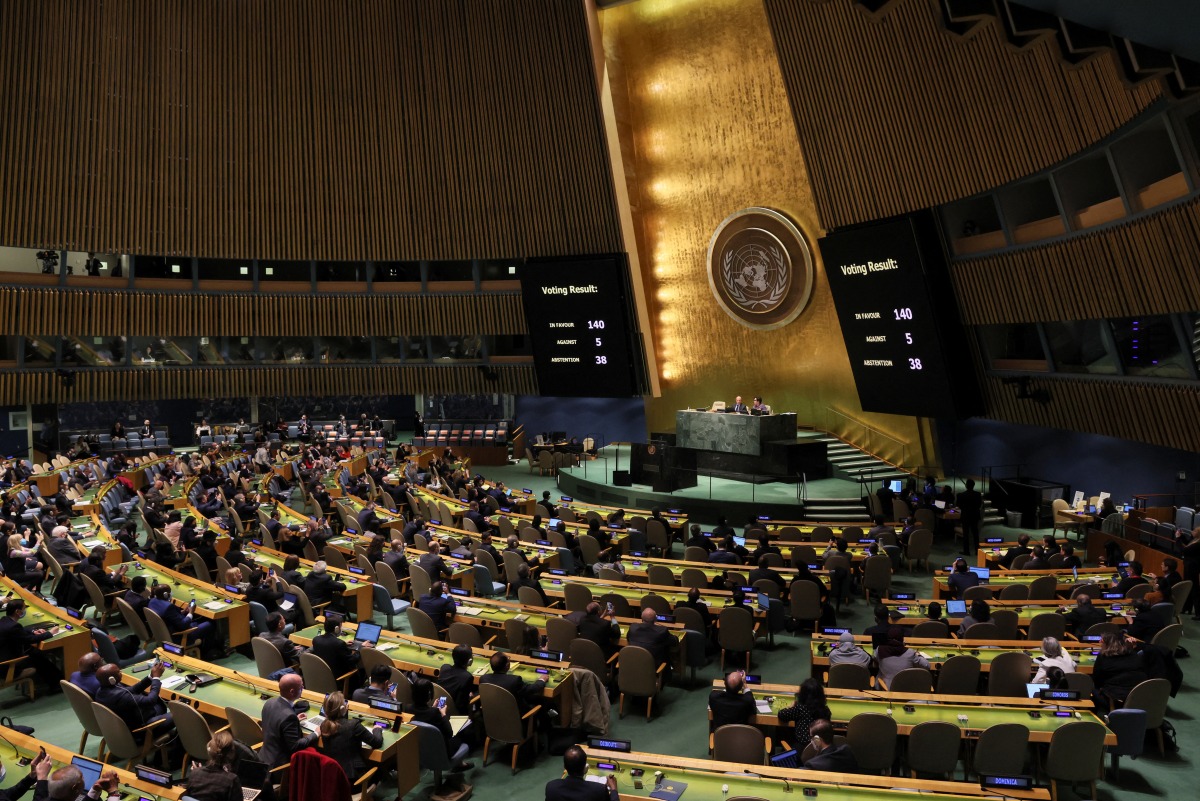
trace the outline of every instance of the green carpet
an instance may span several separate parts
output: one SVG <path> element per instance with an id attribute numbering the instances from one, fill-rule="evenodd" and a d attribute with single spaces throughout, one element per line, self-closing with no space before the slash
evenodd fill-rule
<path id="1" fill-rule="evenodd" d="M 1185 676 L 1184 687 L 1168 707 L 1168 718 L 1177 728 L 1182 752 L 1161 757 L 1152 752 L 1135 760 L 1123 757 L 1118 784 L 1105 779 L 1099 786 L 1099 797 L 1106 800 L 1174 796 L 1179 799 L 1196 796 L 1193 754 L 1200 739 L 1200 695 L 1196 688 L 1196 658 L 1181 661 Z M 707 703 L 708 685 L 721 674 L 717 660 L 697 672 L 696 687 L 670 686 L 662 694 L 658 714 L 647 724 L 637 703 L 624 720 L 619 719 L 614 705 L 611 736 L 631 740 L 637 750 L 700 758 L 706 757 Z M 541 754 L 533 766 L 511 776 L 504 751 L 485 769 L 480 766 L 480 752 L 471 755 L 476 767 L 466 775 L 478 799 L 516 799 L 541 798 L 543 783 L 561 774 L 561 759 Z M 78 746 L 80 729 L 64 697 L 55 696 L 6 710 L 17 722 L 35 726 L 37 736 L 69 749 Z M 806 638 L 781 634 L 774 650 L 756 650 L 753 670 L 770 683 L 797 684 L 809 675 L 810 665 Z M 530 475 L 524 465 L 488 469 L 487 473 L 514 486 L 554 490 L 553 478 Z M 860 599 L 843 610 L 839 622 L 860 631 L 870 623 L 870 611 Z M 913 590 L 926 597 L 930 591 L 930 577 L 920 571 L 911 576 L 903 571 L 893 579 L 896 590 Z M 225 666 L 253 673 L 253 661 L 236 654 L 222 661 Z M 422 783 L 405 797 L 427 798 L 432 780 L 431 774 L 424 774 Z M 935 548 L 934 564 L 949 562 L 952 554 L 945 542 Z M 1200 624 L 1186 620 L 1185 646 Z M 394 795 L 394 785 L 384 784 L 378 797 L 390 800 Z M 1080 797 L 1065 789 L 1060 796 L 1065 799 Z M 96 744 L 92 737 L 87 748 L 94 756 Z M 1 701 L 12 697 L 13 690 L 5 690 Z"/>

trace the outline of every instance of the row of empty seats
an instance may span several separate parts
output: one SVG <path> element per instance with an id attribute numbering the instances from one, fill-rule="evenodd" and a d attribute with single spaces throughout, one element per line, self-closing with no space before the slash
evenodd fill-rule
<path id="1" fill-rule="evenodd" d="M 425 427 L 425 436 L 413 437 L 412 444 L 420 446 L 443 447 L 456 445 L 475 446 L 497 445 L 506 443 L 508 439 L 508 421 L 497 422 L 449 422 L 427 423 Z"/>

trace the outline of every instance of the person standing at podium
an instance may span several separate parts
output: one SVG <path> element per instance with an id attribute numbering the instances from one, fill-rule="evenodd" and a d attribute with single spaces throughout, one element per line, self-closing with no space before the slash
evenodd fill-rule
<path id="1" fill-rule="evenodd" d="M 743 402 L 742 396 L 736 396 L 733 407 L 730 410 L 731 413 L 748 414 L 749 410 Z"/>

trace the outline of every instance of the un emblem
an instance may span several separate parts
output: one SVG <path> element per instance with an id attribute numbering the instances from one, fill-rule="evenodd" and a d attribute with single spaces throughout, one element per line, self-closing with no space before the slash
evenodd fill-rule
<path id="1" fill-rule="evenodd" d="M 738 211 L 723 221 L 714 234 L 709 247 L 707 261 L 709 284 L 719 304 L 734 319 L 750 328 L 764 330 L 779 328 L 793 321 L 805 307 L 812 293 L 814 268 L 810 250 L 802 234 L 794 223 L 781 213 L 769 208 L 753 207 Z"/>

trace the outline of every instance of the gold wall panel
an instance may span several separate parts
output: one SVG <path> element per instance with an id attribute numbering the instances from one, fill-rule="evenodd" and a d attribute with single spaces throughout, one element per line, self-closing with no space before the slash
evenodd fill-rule
<path id="1" fill-rule="evenodd" d="M 13 246 L 228 258 L 414 260 L 622 252 L 585 12 L 578 0 L 18 0 L 0 1 L 0 243 Z"/>
<path id="2" fill-rule="evenodd" d="M 1064 64 L 1052 38 L 1019 51 L 1008 45 L 997 23 L 984 24 L 976 35 L 964 40 L 944 30 L 937 1 L 897 0 L 878 16 L 868 15 L 852 0 L 764 0 L 791 101 L 795 124 L 810 165 L 820 220 L 829 228 L 888 217 L 980 193 L 1047 168 L 1095 144 L 1137 116 L 1163 95 L 1162 82 L 1153 80 L 1130 88 L 1110 52 L 1075 67 Z"/>
<path id="3" fill-rule="evenodd" d="M 813 194 L 761 0 L 643 0 L 601 11 L 604 47 L 642 259 L 643 274 L 654 328 L 663 397 L 647 400 L 647 421 L 651 430 L 673 430 L 676 409 L 761 394 L 775 410 L 797 412 L 799 422 L 834 430 L 861 441 L 864 431 L 850 419 L 866 422 L 893 438 L 874 437 L 875 449 L 888 458 L 917 466 L 932 458 L 922 452 L 917 419 L 862 413 L 832 299 L 815 244 L 821 235 Z M 781 210 L 797 223 L 818 258 L 815 287 L 809 305 L 793 323 L 775 331 L 753 331 L 733 321 L 717 304 L 706 278 L 705 256 L 712 233 L 728 214 L 751 205 Z"/>

